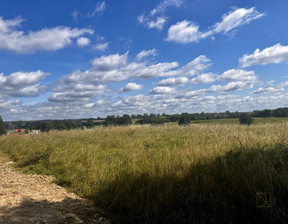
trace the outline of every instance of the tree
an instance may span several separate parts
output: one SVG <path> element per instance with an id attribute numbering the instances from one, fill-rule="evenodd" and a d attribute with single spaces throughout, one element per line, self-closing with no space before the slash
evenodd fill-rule
<path id="1" fill-rule="evenodd" d="M 86 124 L 87 128 L 93 128 L 94 126 L 94 122 L 93 118 L 90 118 L 88 119 Z"/>
<path id="2" fill-rule="evenodd" d="M 36 128 L 41 130 L 41 132 L 47 132 L 51 130 L 53 130 L 54 127 L 52 123 L 50 122 L 44 122 L 44 121 L 38 124 L 40 125 L 36 126 L 38 127 Z"/>
<path id="3" fill-rule="evenodd" d="M 118 125 L 131 125 L 132 123 L 131 117 L 129 115 L 125 114 L 123 116 L 118 118 L 117 121 Z"/>
<path id="4" fill-rule="evenodd" d="M 105 126 L 115 125 L 117 123 L 117 119 L 114 115 L 110 116 L 108 115 L 105 120 L 104 123 Z"/>
<path id="5" fill-rule="evenodd" d="M 239 118 L 239 122 L 240 124 L 249 125 L 253 122 L 253 120 L 250 114 L 246 113 L 241 113 L 243 114 L 240 114 Z"/>
<path id="6" fill-rule="evenodd" d="M 179 118 L 178 123 L 180 125 L 185 125 L 186 126 L 190 124 L 190 117 L 188 113 L 182 113 Z"/>
<path id="7" fill-rule="evenodd" d="M 0 117 L 0 136 L 6 134 L 5 124 L 4 123 L 1 116 Z"/>

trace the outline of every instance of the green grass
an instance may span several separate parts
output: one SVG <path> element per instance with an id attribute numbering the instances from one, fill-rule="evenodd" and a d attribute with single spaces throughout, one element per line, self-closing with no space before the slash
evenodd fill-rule
<path id="1" fill-rule="evenodd" d="M 141 126 L 98 128 L 87 130 L 80 130 L 44 133 L 37 135 L 19 135 L 1 136 L 0 141 L 0 151 L 8 155 L 16 162 L 18 167 L 28 172 L 33 172 L 56 175 L 56 183 L 67 187 L 82 196 L 92 199 L 98 207 L 104 210 L 115 223 L 265 223 L 285 223 L 288 212 L 288 123 L 279 119 L 260 120 L 256 119 L 254 124 L 250 126 L 230 124 L 222 120 L 223 123 L 210 123 L 192 124 L 186 128 L 171 124 L 160 126 Z M 272 197 L 271 208 L 258 208 L 256 204 L 257 192 L 268 192 Z"/>
<path id="2" fill-rule="evenodd" d="M 239 119 L 237 118 L 231 118 L 229 119 L 220 119 L 202 120 L 195 120 L 191 121 L 191 124 L 239 124 Z M 279 123 L 288 122 L 288 118 L 282 118 L 270 117 L 268 118 L 253 118 L 253 124 L 262 124 L 275 123 Z"/>

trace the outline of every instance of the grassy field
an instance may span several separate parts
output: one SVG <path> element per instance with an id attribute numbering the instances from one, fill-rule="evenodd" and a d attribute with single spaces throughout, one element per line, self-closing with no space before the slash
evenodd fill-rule
<path id="1" fill-rule="evenodd" d="M 274 223 L 286 223 L 288 210 L 288 120 L 256 119 L 254 124 L 250 126 L 239 125 L 231 118 L 228 123 L 224 121 L 206 123 L 202 122 L 183 127 L 173 124 L 158 126 L 99 127 L 93 129 L 43 133 L 38 135 L 13 135 L 0 137 L 0 151 L 8 155 L 16 162 L 18 167 L 26 171 L 54 175 L 58 184 L 65 186 L 76 192 L 80 195 L 91 199 L 116 223 Z M 268 203 L 263 203 L 264 195 Z"/>

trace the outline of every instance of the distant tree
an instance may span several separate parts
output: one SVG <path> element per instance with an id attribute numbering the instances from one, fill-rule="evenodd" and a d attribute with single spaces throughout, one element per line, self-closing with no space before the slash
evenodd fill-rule
<path id="1" fill-rule="evenodd" d="M 88 119 L 86 124 L 87 128 L 91 128 L 94 127 L 94 122 L 93 118 L 90 118 Z"/>
<path id="2" fill-rule="evenodd" d="M 185 125 L 186 126 L 190 124 L 190 117 L 188 113 L 182 113 L 179 118 L 178 123 L 180 125 Z"/>
<path id="3" fill-rule="evenodd" d="M 117 124 L 120 125 L 131 125 L 132 123 L 131 117 L 129 115 L 125 114 L 121 117 L 117 118 Z"/>
<path id="4" fill-rule="evenodd" d="M 253 119 L 251 115 L 247 113 L 241 113 L 239 117 L 239 122 L 240 124 L 249 125 L 253 122 Z"/>
<path id="5" fill-rule="evenodd" d="M 105 126 L 116 125 L 117 123 L 117 119 L 114 115 L 110 116 L 108 115 L 105 120 L 104 123 Z"/>
<path id="6" fill-rule="evenodd" d="M 0 117 L 0 136 L 6 134 L 5 124 L 4 123 L 1 116 Z"/>
<path id="7" fill-rule="evenodd" d="M 54 127 L 52 123 L 50 122 L 41 122 L 37 127 L 37 129 L 40 129 L 42 133 L 43 132 L 47 132 L 54 129 Z"/>
<path id="8" fill-rule="evenodd" d="M 60 130 L 67 130 L 68 129 L 65 123 L 63 122 L 59 122 L 55 124 L 54 125 L 55 129 Z"/>

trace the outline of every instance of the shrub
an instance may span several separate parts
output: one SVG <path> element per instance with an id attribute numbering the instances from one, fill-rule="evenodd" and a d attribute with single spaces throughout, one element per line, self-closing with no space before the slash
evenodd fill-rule
<path id="1" fill-rule="evenodd" d="M 239 123 L 241 124 L 248 125 L 252 124 L 253 120 L 250 114 L 246 113 L 242 113 L 239 118 Z"/>

